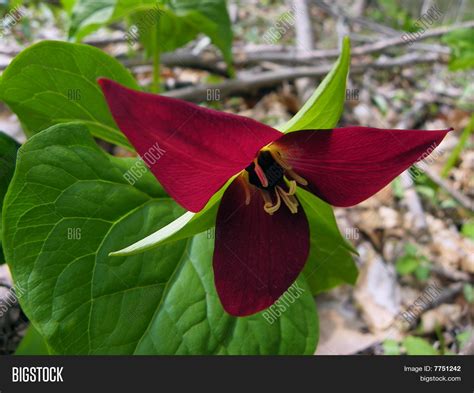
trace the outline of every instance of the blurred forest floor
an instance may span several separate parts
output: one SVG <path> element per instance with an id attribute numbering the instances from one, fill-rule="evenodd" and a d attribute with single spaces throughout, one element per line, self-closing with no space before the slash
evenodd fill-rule
<path id="1" fill-rule="evenodd" d="M 473 142 L 474 76 L 472 61 L 474 54 L 474 3 L 470 1 L 418 1 L 404 2 L 357 0 L 351 1 L 247 1 L 230 2 L 229 7 L 235 35 L 234 52 L 239 84 L 229 84 L 222 60 L 206 38 L 200 38 L 176 53 L 163 56 L 162 79 L 169 94 L 215 108 L 240 114 L 274 126 L 283 123 L 294 115 L 325 75 L 337 56 L 337 48 L 342 36 L 349 33 L 352 44 L 352 71 L 347 86 L 345 110 L 339 126 L 352 124 L 385 128 L 441 129 L 454 128 L 430 158 L 401 176 L 374 197 L 353 208 L 335 210 L 341 232 L 358 250 L 359 279 L 355 287 L 343 286 L 317 297 L 321 333 L 317 354 L 441 354 L 452 353 L 473 354 L 474 280 L 474 146 Z M 60 15 L 53 13 L 48 5 L 41 3 L 28 9 L 28 15 L 0 43 L 0 70 L 4 68 L 19 51 L 35 41 L 46 39 L 65 39 L 65 30 Z M 144 87 L 151 82 L 152 66 L 135 54 L 131 55 L 123 37 L 123 26 L 118 24 L 87 37 L 86 41 L 101 48 L 127 65 Z M 442 18 L 409 46 L 400 38 L 433 3 L 442 10 Z M 9 352 L 16 346 L 15 329 L 21 311 L 17 310 L 10 317 L 11 321 L 0 321 L 4 337 L 0 342 L 0 351 Z M 0 128 L 21 142 L 25 140 L 18 121 L 5 106 L 0 106 Z M 288 11 L 292 17 L 276 41 L 268 33 Z M 453 26 L 465 26 L 471 30 L 468 38 L 441 33 L 454 30 Z M 119 148 L 103 144 L 105 148 L 119 156 L 128 154 Z M 0 268 L 1 280 L 8 284 L 9 276 L 5 265 Z M 470 58 L 471 66 L 463 67 L 465 58 Z M 438 26 L 450 26 L 446 31 Z"/>

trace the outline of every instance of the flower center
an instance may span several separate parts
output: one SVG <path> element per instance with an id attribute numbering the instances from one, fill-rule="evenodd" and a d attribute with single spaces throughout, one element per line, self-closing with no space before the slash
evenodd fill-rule
<path id="1" fill-rule="evenodd" d="M 258 153 L 258 157 L 245 169 L 248 173 L 250 184 L 264 190 L 274 189 L 276 185 L 282 182 L 284 177 L 284 170 L 275 160 L 269 150 L 265 150 Z"/>
<path id="2" fill-rule="evenodd" d="M 297 214 L 299 203 L 295 195 L 297 183 L 304 185 L 308 185 L 307 181 L 293 171 L 291 167 L 285 161 L 279 151 L 272 147 L 266 147 L 260 151 L 252 163 L 242 173 L 246 195 L 246 199 L 245 203 L 249 205 L 251 196 L 249 187 L 254 186 L 258 188 L 264 200 L 264 210 L 271 215 L 279 209 L 282 201 L 289 209 L 292 213 Z"/>

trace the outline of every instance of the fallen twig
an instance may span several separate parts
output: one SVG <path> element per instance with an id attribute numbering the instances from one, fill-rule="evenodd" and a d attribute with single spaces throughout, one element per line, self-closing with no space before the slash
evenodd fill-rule
<path id="1" fill-rule="evenodd" d="M 209 85 L 199 85 L 175 90 L 165 93 L 169 96 L 196 102 L 205 101 L 208 89 L 219 89 L 222 98 L 237 93 L 250 93 L 262 87 L 272 86 L 286 80 L 293 80 L 304 77 L 320 77 L 326 74 L 331 70 L 332 66 L 328 64 L 318 66 L 287 68 L 277 71 L 272 71 L 256 73 L 241 73 L 238 79 L 233 80 L 229 80 L 222 83 Z M 365 73 L 368 68 L 381 69 L 386 69 L 399 66 L 410 66 L 414 64 L 427 63 L 435 62 L 440 60 L 440 56 L 434 53 L 430 54 L 425 54 L 411 53 L 406 55 L 394 58 L 380 58 L 375 61 L 370 61 L 357 64 L 351 67 L 351 74 Z"/>
<path id="2" fill-rule="evenodd" d="M 451 302 L 463 289 L 464 283 L 458 282 L 450 285 L 441 291 L 441 293 L 432 301 L 428 303 L 426 307 L 424 307 L 420 313 L 415 314 L 415 318 L 410 319 L 409 326 L 409 330 L 414 329 L 423 314 L 427 311 L 435 308 L 442 304 Z"/>
<path id="3" fill-rule="evenodd" d="M 217 75 L 225 76 L 229 76 L 226 66 L 223 60 L 219 60 L 215 54 L 207 52 L 202 54 L 195 54 L 185 51 L 178 51 L 171 53 L 164 53 L 161 57 L 161 63 L 166 66 L 171 67 L 175 66 L 182 67 L 192 68 L 207 71 Z M 132 68 L 150 65 L 151 66 L 150 60 L 139 58 L 130 59 L 123 56 L 117 58 L 128 68 Z"/>
<path id="4" fill-rule="evenodd" d="M 422 204 L 417 193 L 412 179 L 407 169 L 400 176 L 401 182 L 404 192 L 403 197 L 403 201 L 413 218 L 412 225 L 410 226 L 410 230 L 419 242 L 425 244 L 430 240 L 431 236 L 429 232 L 425 215 Z"/>
<path id="5" fill-rule="evenodd" d="M 459 282 L 459 281 L 467 283 L 467 282 L 471 282 L 471 276 L 467 273 L 462 271 L 451 269 L 453 270 L 449 270 L 444 267 L 440 264 L 438 262 L 438 265 L 432 266 L 430 268 L 432 272 L 451 281 Z"/>
<path id="6" fill-rule="evenodd" d="M 293 64 L 300 63 L 307 63 L 316 60 L 334 58 L 339 56 L 339 49 L 333 49 L 323 50 L 319 49 L 298 53 L 297 48 L 291 47 L 276 47 L 272 50 L 269 48 L 261 48 L 261 50 L 255 48 L 251 51 L 247 51 L 239 58 L 238 51 L 236 54 L 236 63 L 253 63 L 263 61 L 268 61 L 281 62 Z M 382 51 L 386 49 L 407 44 L 400 36 L 383 39 L 373 43 L 365 44 L 351 49 L 351 56 L 361 56 Z M 443 35 L 458 29 L 465 28 L 474 28 L 474 21 L 469 21 L 455 25 L 436 28 L 427 31 L 417 39 L 419 41 Z M 431 52 L 432 47 L 428 48 Z"/>

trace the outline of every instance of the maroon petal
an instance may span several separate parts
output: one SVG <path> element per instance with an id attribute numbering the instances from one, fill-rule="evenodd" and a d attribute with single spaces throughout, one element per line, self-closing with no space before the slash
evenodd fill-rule
<path id="1" fill-rule="evenodd" d="M 319 197 L 333 205 L 345 207 L 354 205 L 368 198 L 380 190 L 398 175 L 418 160 L 423 159 L 435 149 L 450 130 L 427 131 L 419 130 L 395 130 L 364 127 L 347 127 L 330 130 L 305 130 L 286 134 L 275 142 L 281 153 L 293 170 L 309 182 L 308 189 Z"/>
<path id="2" fill-rule="evenodd" d="M 179 203 L 188 210 L 196 212 L 202 209 L 213 194 L 230 178 L 248 165 L 255 157 L 258 150 L 282 134 L 267 126 L 248 118 L 205 108 L 180 100 L 162 96 L 135 91 L 124 87 L 113 81 L 101 78 L 99 81 L 115 121 L 168 193 Z"/>
<path id="3" fill-rule="evenodd" d="M 259 191 L 252 187 L 250 204 L 245 206 L 245 192 L 239 176 L 225 192 L 218 211 L 216 223 L 216 237 L 213 264 L 216 288 L 224 309 L 231 315 L 242 316 L 253 314 L 270 306 L 291 286 L 303 268 L 309 254 L 309 226 L 301 205 L 296 214 L 292 214 L 284 204 L 271 216 L 263 210 L 264 202 Z"/>

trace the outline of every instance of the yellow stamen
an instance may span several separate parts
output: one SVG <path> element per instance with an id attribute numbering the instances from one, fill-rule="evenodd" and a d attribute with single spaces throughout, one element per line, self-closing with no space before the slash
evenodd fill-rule
<path id="1" fill-rule="evenodd" d="M 287 170 L 291 170 L 291 166 L 286 163 L 282 158 L 279 152 L 275 150 L 271 149 L 268 149 L 273 158 L 283 169 Z"/>
<path id="2" fill-rule="evenodd" d="M 265 150 L 269 151 L 273 158 L 277 163 L 279 165 L 285 170 L 290 177 L 300 184 L 305 186 L 309 184 L 308 183 L 307 180 L 297 174 L 288 163 L 284 160 L 279 151 L 269 147 L 268 146 Z"/>
<path id="3" fill-rule="evenodd" d="M 276 200 L 277 198 L 275 205 L 273 202 L 269 192 L 264 190 L 260 190 L 262 191 L 262 195 L 265 202 L 264 205 L 264 211 L 271 215 L 279 209 L 281 205 L 281 199 L 277 192 L 276 194 Z"/>
<path id="4" fill-rule="evenodd" d="M 286 161 L 283 155 L 275 148 L 269 145 L 261 150 L 253 161 L 254 167 L 242 173 L 241 179 L 244 183 L 245 197 L 245 204 L 248 205 L 251 201 L 251 189 L 254 185 L 260 191 L 264 202 L 264 211 L 272 216 L 282 205 L 282 201 L 287 206 L 291 213 L 296 214 L 298 211 L 299 202 L 295 195 L 297 190 L 297 185 L 307 186 L 309 181 L 298 175 Z M 275 164 L 280 167 L 280 171 L 283 170 L 283 173 L 279 172 L 277 180 L 272 182 L 272 186 L 269 188 L 269 181 L 264 170 L 257 160 L 262 151 L 269 153 L 273 159 Z M 253 171 L 253 173 L 259 180 L 261 184 L 256 184 L 250 183 L 249 171 Z M 269 157 L 266 153 L 263 157 L 266 165 Z"/>
<path id="5" fill-rule="evenodd" d="M 248 173 L 245 171 L 244 171 L 241 176 L 241 181 L 243 184 L 244 189 L 245 193 L 245 205 L 249 205 L 251 200 L 251 197 L 249 185 Z"/>
<path id="6" fill-rule="evenodd" d="M 269 204 L 273 205 L 273 203 L 270 195 L 268 191 L 262 190 L 260 190 L 265 203 L 265 204 Z"/>
<path id="7" fill-rule="evenodd" d="M 295 180 L 290 180 L 292 181 L 288 181 L 289 185 L 289 190 L 287 192 L 288 195 L 294 195 L 296 193 L 297 185 Z"/>
<path id="8" fill-rule="evenodd" d="M 308 185 L 308 181 L 299 175 L 291 169 L 287 169 L 286 172 L 287 176 L 288 175 L 298 183 L 304 186 Z"/>
<path id="9" fill-rule="evenodd" d="M 287 207 L 289 208 L 290 212 L 294 214 L 298 212 L 298 208 L 299 204 L 295 196 L 283 190 L 280 186 L 276 186 L 276 194 L 281 196 L 281 198 Z"/>

